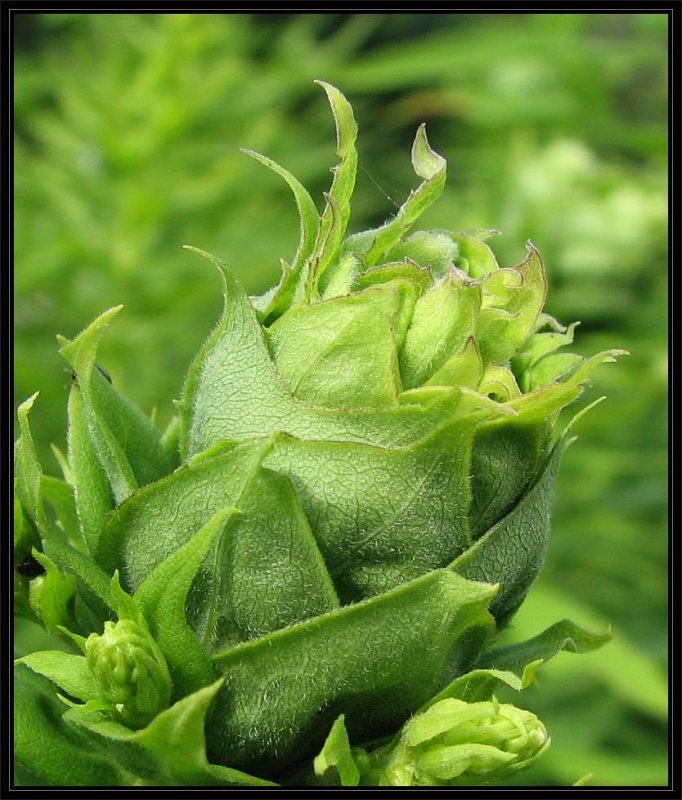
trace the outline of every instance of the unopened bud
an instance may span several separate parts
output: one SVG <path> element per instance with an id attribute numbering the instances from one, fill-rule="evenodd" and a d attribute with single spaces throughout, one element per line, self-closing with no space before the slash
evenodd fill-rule
<path id="1" fill-rule="evenodd" d="M 171 684 L 166 664 L 158 647 L 147 632 L 134 621 L 125 618 L 116 623 L 109 621 L 105 623 L 103 635 L 93 634 L 88 637 L 85 648 L 88 665 L 97 682 L 102 698 L 114 704 L 123 721 L 131 727 L 144 727 L 161 711 L 169 706 L 171 691 Z"/>

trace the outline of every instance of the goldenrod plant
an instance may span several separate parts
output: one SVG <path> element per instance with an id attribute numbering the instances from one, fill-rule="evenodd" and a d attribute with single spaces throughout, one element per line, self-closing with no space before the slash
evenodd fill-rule
<path id="1" fill-rule="evenodd" d="M 590 652 L 611 638 L 562 619 L 521 644 L 499 644 L 498 633 L 509 625 L 543 566 L 550 529 L 550 508 L 555 477 L 574 420 L 561 413 L 578 400 L 597 366 L 625 352 L 610 348 L 588 358 L 569 352 L 575 330 L 544 312 L 548 284 L 542 256 L 530 241 L 522 263 L 501 268 L 489 244 L 493 231 L 414 230 L 418 219 L 444 189 L 447 165 L 418 127 L 411 160 L 420 183 L 385 225 L 348 235 L 357 164 L 357 127 L 350 103 L 335 86 L 320 80 L 334 115 L 339 160 L 321 213 L 298 179 L 266 156 L 246 151 L 285 179 L 300 214 L 300 245 L 275 288 L 251 298 L 221 259 L 210 255 L 224 287 L 224 313 L 189 367 L 175 417 L 165 431 L 120 393 L 96 361 L 101 334 L 122 307 L 112 307 L 59 349 L 71 372 L 66 453 L 56 450 L 64 479 L 43 474 L 27 420 L 36 395 L 18 407 L 20 434 L 15 451 L 15 605 L 72 647 L 28 653 L 16 661 L 16 780 L 23 785 L 451 786 L 501 784 L 546 752 L 550 735 L 535 714 L 496 698 L 500 688 L 525 689 L 540 665 L 562 650 Z"/>

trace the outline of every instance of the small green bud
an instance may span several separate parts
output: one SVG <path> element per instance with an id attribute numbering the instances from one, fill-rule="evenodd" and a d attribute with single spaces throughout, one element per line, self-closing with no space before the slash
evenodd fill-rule
<path id="1" fill-rule="evenodd" d="M 110 621 L 105 623 L 103 635 L 91 634 L 85 642 L 85 652 L 88 665 L 97 682 L 103 699 L 114 704 L 122 719 L 127 725 L 137 728 L 145 726 L 161 711 L 169 706 L 171 691 L 171 684 L 166 663 L 158 647 L 149 634 L 137 623 L 127 618 L 114 623 Z"/>
<path id="2" fill-rule="evenodd" d="M 494 783 L 511 773 L 528 766 L 548 748 L 550 740 L 541 721 L 532 713 L 509 704 L 501 704 L 494 700 L 485 702 L 467 703 L 461 700 L 449 698 L 435 704 L 425 712 L 417 715 L 404 726 L 397 744 L 393 743 L 370 754 L 371 764 L 370 771 L 381 785 L 409 786 L 414 785 L 465 785 Z"/>

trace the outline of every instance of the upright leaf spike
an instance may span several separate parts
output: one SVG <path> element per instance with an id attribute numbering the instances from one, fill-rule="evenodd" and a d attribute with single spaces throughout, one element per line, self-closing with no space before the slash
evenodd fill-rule
<path id="1" fill-rule="evenodd" d="M 337 153 L 341 159 L 340 163 L 332 169 L 333 179 L 326 205 L 320 220 L 320 227 L 311 260 L 306 289 L 306 299 L 310 301 L 317 296 L 319 281 L 327 267 L 338 254 L 339 247 L 346 231 L 350 215 L 350 202 L 355 184 L 358 158 L 355 144 L 358 129 L 351 106 L 341 92 L 330 84 L 323 81 L 315 81 L 326 91 L 335 121 L 337 140 Z"/>

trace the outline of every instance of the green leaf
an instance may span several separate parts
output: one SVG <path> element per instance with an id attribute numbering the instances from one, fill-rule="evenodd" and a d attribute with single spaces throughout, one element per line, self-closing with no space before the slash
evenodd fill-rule
<path id="1" fill-rule="evenodd" d="M 20 562 L 30 554 L 32 547 L 39 545 L 40 541 L 37 530 L 32 520 L 27 517 L 24 511 L 19 494 L 18 487 L 18 481 L 15 476 L 13 495 L 13 556 L 16 563 Z"/>
<path id="2" fill-rule="evenodd" d="M 248 149 L 242 148 L 242 152 L 254 158 L 281 176 L 286 181 L 294 195 L 300 218 L 300 239 L 296 254 L 290 268 L 292 275 L 296 275 L 312 252 L 318 229 L 318 221 L 317 210 L 313 201 L 308 192 L 294 176 L 270 158 Z M 283 310 L 291 303 L 287 303 Z"/>
<path id="3" fill-rule="evenodd" d="M 469 549 L 453 561 L 452 568 L 469 579 L 501 584 L 500 592 L 490 607 L 500 625 L 504 624 L 516 611 L 539 572 L 544 560 L 550 526 L 550 503 L 558 465 L 566 444 L 564 439 L 555 445 L 536 481 L 524 494 L 512 510 L 475 541 Z"/>
<path id="4" fill-rule="evenodd" d="M 43 675 L 72 697 L 85 702 L 100 696 L 97 684 L 90 671 L 84 656 L 69 654 L 62 651 L 39 651 L 25 656 L 17 661 L 37 673 Z"/>
<path id="5" fill-rule="evenodd" d="M 526 641 L 493 649 L 483 654 L 481 664 L 503 669 L 517 671 L 532 662 L 538 660 L 547 661 L 560 652 L 587 653 L 598 649 L 610 641 L 612 637 L 610 632 L 593 633 L 582 628 L 570 620 L 564 619 L 547 628 L 544 632 Z"/>
<path id="6" fill-rule="evenodd" d="M 41 479 L 41 492 L 43 497 L 54 510 L 58 523 L 64 531 L 69 542 L 76 547 L 83 549 L 83 541 L 80 531 L 77 512 L 74 500 L 74 492 L 73 487 L 64 481 L 49 475 L 43 475 Z"/>
<path id="7" fill-rule="evenodd" d="M 28 422 L 28 414 L 35 400 L 35 395 L 19 407 L 20 437 L 15 446 L 15 460 L 19 494 L 23 506 L 28 510 L 36 524 L 39 533 L 44 540 L 47 553 L 60 567 L 73 573 L 81 583 L 82 587 L 106 603 L 109 595 L 108 578 L 91 559 L 69 544 L 63 531 L 50 523 L 46 516 L 41 492 L 42 482 L 42 470 L 38 462 Z"/>
<path id="8" fill-rule="evenodd" d="M 617 698 L 630 708 L 665 723 L 669 714 L 669 684 L 665 671 L 652 654 L 646 652 L 630 641 L 624 631 L 616 630 L 613 639 L 605 649 L 597 655 L 578 660 L 570 658 L 558 659 L 552 666 L 553 679 L 570 684 L 584 675 L 598 686 L 598 691 L 603 691 Z M 506 638 L 528 637 L 532 640 L 538 628 L 552 628 L 552 620 L 565 615 L 582 620 L 592 630 L 604 630 L 607 621 L 572 595 L 548 586 L 542 579 L 534 588 L 514 621 L 514 625 Z M 579 634 L 573 640 L 579 643 Z M 568 630 L 569 638 L 574 638 Z"/>
<path id="9" fill-rule="evenodd" d="M 68 454 L 69 462 L 74 478 L 74 488 L 77 511 L 83 536 L 91 553 L 95 550 L 100 531 L 106 515 L 115 507 L 107 475 L 98 458 L 89 432 L 82 393 L 75 385 L 70 388 L 68 407 Z"/>
<path id="10" fill-rule="evenodd" d="M 185 615 L 185 604 L 190 587 L 200 566 L 216 537 L 223 529 L 230 516 L 235 513 L 231 507 L 217 511 L 192 539 L 159 564 L 140 585 L 134 596 L 143 612 L 153 636 L 163 652 L 167 662 L 176 695 L 182 696 L 191 693 L 212 682 L 215 678 L 213 667 L 199 640 L 187 623 Z"/>
<path id="11" fill-rule="evenodd" d="M 128 776 L 107 756 L 106 751 L 98 751 L 80 734 L 62 721 L 66 706 L 57 698 L 54 685 L 44 677 L 34 672 L 25 665 L 18 664 L 15 668 L 14 693 L 14 740 L 15 780 L 19 786 L 116 786 L 128 783 Z"/>
<path id="12" fill-rule="evenodd" d="M 405 389 L 415 387 L 424 383 L 452 356 L 461 353 L 467 341 L 474 333 L 481 300 L 480 287 L 472 284 L 459 273 L 451 271 L 437 284 L 418 299 L 414 311 L 404 344 L 399 354 L 400 372 Z"/>
<path id="13" fill-rule="evenodd" d="M 443 275 L 454 265 L 459 249 L 450 234 L 444 231 L 417 231 L 409 236 L 392 248 L 387 255 L 393 260 L 403 260 L 407 259 L 437 275 Z"/>
<path id="14" fill-rule="evenodd" d="M 135 732 L 112 720 L 102 711 L 75 707 L 66 712 L 64 719 L 88 736 L 101 747 L 105 747 L 128 770 L 159 785 L 178 786 L 219 786 L 223 785 L 266 786 L 273 784 L 265 780 L 225 767 L 209 764 L 206 758 L 204 723 L 207 712 L 223 681 L 219 680 L 179 701 L 157 715 L 147 727 Z"/>
<path id="15" fill-rule="evenodd" d="M 111 514 L 102 532 L 96 557 L 97 561 L 109 574 L 119 568 L 125 587 L 136 590 L 147 576 L 167 558 L 190 540 L 215 513 L 229 506 L 236 506 L 238 498 L 257 470 L 268 442 L 256 440 L 235 445 L 223 445 L 218 455 L 198 457 L 186 463 L 171 475 L 137 492 Z"/>
<path id="16" fill-rule="evenodd" d="M 17 411 L 20 431 L 20 436 L 15 444 L 14 453 L 14 463 L 18 494 L 23 507 L 33 520 L 44 525 L 44 510 L 41 498 L 41 491 L 42 469 L 38 461 L 28 421 L 28 415 L 39 393 L 36 393 L 19 406 Z"/>
<path id="17" fill-rule="evenodd" d="M 628 355 L 627 351 L 621 350 L 609 350 L 598 353 L 590 358 L 586 359 L 559 382 L 548 384 L 511 400 L 506 405 L 517 412 L 519 422 L 549 426 L 554 424 L 561 409 L 568 405 L 581 395 L 585 386 L 589 384 L 590 375 L 601 363 L 615 362 L 617 356 Z"/>
<path id="18" fill-rule="evenodd" d="M 374 232 L 373 240 L 363 261 L 366 266 L 372 266 L 378 264 L 406 233 L 421 215 L 441 194 L 445 185 L 446 171 L 446 160 L 431 149 L 427 139 L 425 126 L 423 123 L 418 129 L 412 149 L 412 162 L 416 174 L 423 179 L 423 183 L 415 190 L 411 192 L 408 198 L 398 211 L 395 218 Z"/>
<path id="19" fill-rule="evenodd" d="M 333 114 L 336 128 L 337 142 L 337 153 L 341 159 L 340 163 L 332 169 L 333 179 L 329 194 L 325 195 L 327 202 L 320 221 L 319 231 L 311 259 L 305 297 L 309 301 L 316 296 L 321 277 L 333 259 L 337 256 L 341 242 L 345 233 L 350 215 L 350 201 L 355 183 L 357 168 L 357 152 L 355 146 L 357 135 L 357 127 L 351 106 L 341 92 L 330 84 L 323 81 L 315 81 L 326 91 Z"/>
<path id="20" fill-rule="evenodd" d="M 534 333 L 529 337 L 512 359 L 512 365 L 515 373 L 519 378 L 520 386 L 525 393 L 540 385 L 540 383 L 531 384 L 532 370 L 544 357 L 552 353 L 558 349 L 573 342 L 575 328 L 578 323 L 571 324 L 568 328 L 564 328 L 554 321 L 550 322 L 549 318 L 543 325 L 557 325 L 558 329 L 548 332 Z"/>
<path id="21" fill-rule="evenodd" d="M 292 398 L 282 384 L 268 350 L 262 329 L 247 295 L 232 274 L 216 260 L 224 281 L 225 301 L 223 315 L 218 325 L 198 354 L 189 370 L 180 406 L 183 423 L 182 451 L 184 457 L 201 452 L 219 440 L 241 440 L 268 436 L 274 431 L 282 431 L 301 438 L 356 441 L 389 446 L 400 446 L 424 437 L 450 413 L 460 397 L 456 392 L 444 391 L 431 393 L 428 402 L 403 403 L 396 408 L 338 411 L 309 406 Z"/>
<path id="22" fill-rule="evenodd" d="M 181 649 L 194 646 L 180 615 L 190 583 L 195 580 L 188 602 L 189 625 L 202 637 L 207 648 L 260 635 L 335 607 L 338 603 L 326 566 L 287 478 L 260 468 L 261 461 L 274 442 L 268 440 L 222 447 L 213 454 L 194 459 L 166 479 L 138 492 L 112 514 L 102 535 L 98 560 L 110 569 L 120 568 L 128 585 L 137 587 L 146 605 L 152 605 L 156 626 L 169 628 L 163 635 L 168 646 Z M 210 540 L 201 537 L 194 546 L 193 538 L 226 503 L 239 510 L 221 530 L 210 558 L 204 556 Z M 175 661 L 175 668 L 187 659 L 180 654 Z M 169 610 L 159 607 L 160 603 L 169 604 Z"/>
<path id="23" fill-rule="evenodd" d="M 45 626 L 49 632 L 56 633 L 60 625 L 68 625 L 71 621 L 71 615 L 67 607 L 75 592 L 76 582 L 72 574 L 63 575 L 49 557 L 34 548 L 33 556 L 36 560 L 45 569 L 45 573 L 36 577 L 29 583 L 29 604 L 32 610 Z"/>
<path id="24" fill-rule="evenodd" d="M 389 734 L 456 673 L 467 670 L 491 630 L 491 620 L 486 608 L 496 587 L 470 582 L 448 570 L 437 570 L 370 600 L 354 604 L 217 653 L 213 659 L 227 678 L 209 722 L 209 747 L 217 760 L 229 759 L 235 766 L 271 774 L 320 747 L 333 720 L 344 712 L 349 736 L 356 742 Z M 305 692 L 301 692 L 302 668 L 305 674 Z"/>
<path id="25" fill-rule="evenodd" d="M 314 773 L 325 785 L 357 786 L 360 779 L 360 773 L 352 753 L 347 731 L 344 722 L 345 718 L 343 714 L 336 719 L 333 725 L 320 753 L 314 759 Z"/>
<path id="26" fill-rule="evenodd" d="M 290 266 L 283 263 L 283 272 L 280 282 L 261 313 L 264 323 L 268 324 L 286 311 L 299 296 L 306 277 L 304 268 L 308 259 L 312 255 L 319 228 L 317 209 L 310 195 L 297 179 L 281 166 L 269 158 L 253 151 L 242 148 L 243 152 L 259 161 L 282 177 L 288 184 L 294 195 L 300 219 L 300 239 L 297 251 Z"/>
<path id="27" fill-rule="evenodd" d="M 321 550 L 342 602 L 349 602 L 382 592 L 449 562 L 469 546 L 468 513 L 470 494 L 468 453 L 477 419 L 465 416 L 436 431 L 423 441 L 405 448 L 389 449 L 349 443 L 304 441 L 281 435 L 265 461 L 266 465 L 289 475 Z"/>
<path id="28" fill-rule="evenodd" d="M 77 389 L 82 395 L 85 420 L 92 445 L 109 481 L 116 504 L 120 503 L 140 486 L 151 482 L 167 474 L 171 468 L 170 462 L 161 444 L 161 436 L 144 414 L 116 391 L 109 381 L 95 366 L 96 351 L 104 329 L 122 307 L 118 306 L 103 313 L 73 341 L 63 340 L 60 352 L 76 373 Z"/>
<path id="29" fill-rule="evenodd" d="M 458 254 L 455 260 L 456 266 L 461 269 L 472 278 L 479 280 L 500 268 L 496 258 L 489 245 L 469 233 L 453 233 L 449 235 L 458 247 Z"/>
<path id="30" fill-rule="evenodd" d="M 317 616 L 338 607 L 339 602 L 325 563 L 288 478 L 265 469 L 259 469 L 238 500 L 240 512 L 230 520 L 215 550 L 210 577 L 198 581 L 193 588 L 193 596 L 200 596 L 203 605 L 208 597 L 210 603 L 201 624 L 205 646 L 211 650 L 262 636 L 313 616 Z"/>
<path id="31" fill-rule="evenodd" d="M 470 508 L 470 520 L 472 539 L 476 540 L 512 510 L 523 494 L 536 479 L 543 464 L 550 429 L 547 423 L 530 424 L 517 417 L 483 424 L 478 430 L 474 440 L 471 463 L 472 502 Z"/>
<path id="32" fill-rule="evenodd" d="M 535 673 L 544 660 L 540 659 L 525 662 L 521 659 L 514 667 L 514 672 L 510 669 L 482 668 L 473 670 L 458 677 L 425 704 L 419 711 L 424 710 L 446 698 L 456 698 L 470 703 L 492 699 L 496 690 L 503 686 L 509 686 L 517 691 L 521 691 L 531 685 L 534 679 Z"/>
<path id="33" fill-rule="evenodd" d="M 401 378 L 397 375 L 395 331 L 405 296 L 389 285 L 355 294 L 309 305 L 300 305 L 290 310 L 267 330 L 267 339 L 279 373 L 286 382 L 293 396 L 316 405 L 353 408 L 370 408 L 397 404 Z"/>
<path id="34" fill-rule="evenodd" d="M 528 241 L 527 246 L 528 255 L 526 259 L 514 269 L 505 268 L 489 273 L 483 283 L 483 304 L 479 317 L 476 336 L 484 363 L 502 364 L 515 354 L 519 347 L 534 329 L 545 302 L 547 290 L 547 282 L 544 264 L 536 248 Z"/>
<path id="35" fill-rule="evenodd" d="M 474 337 L 470 336 L 461 351 L 449 357 L 445 362 L 426 382 L 425 386 L 441 386 L 464 387 L 475 389 L 479 385 L 482 375 L 482 362 Z"/>
<path id="36" fill-rule="evenodd" d="M 417 297 L 423 295 L 434 283 L 434 276 L 430 269 L 421 267 L 416 263 L 408 261 L 399 261 L 383 264 L 366 270 L 356 276 L 352 286 L 353 291 L 361 291 L 370 287 L 380 285 L 399 280 L 409 282 L 413 287 Z"/>

